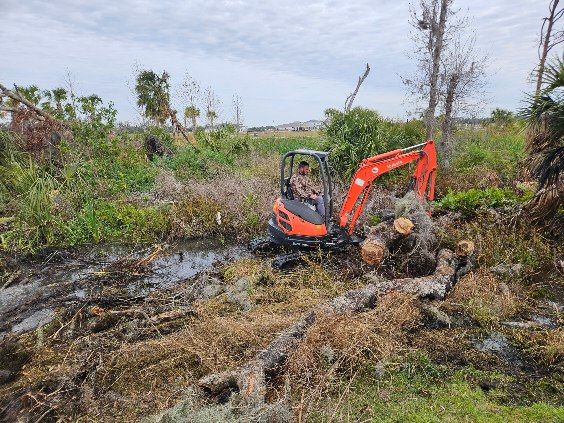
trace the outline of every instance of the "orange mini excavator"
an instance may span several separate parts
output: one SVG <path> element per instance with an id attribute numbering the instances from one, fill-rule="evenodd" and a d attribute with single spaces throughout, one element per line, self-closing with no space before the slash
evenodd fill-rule
<path id="1" fill-rule="evenodd" d="M 267 250 L 273 247 L 282 246 L 289 248 L 295 252 L 279 256 L 273 262 L 273 266 L 280 268 L 300 255 L 295 250 L 305 250 L 317 247 L 324 249 L 340 250 L 349 245 L 358 243 L 362 240 L 354 234 L 355 227 L 371 191 L 373 182 L 380 176 L 396 168 L 415 162 L 415 169 L 408 186 L 421 199 L 433 200 L 437 161 L 434 141 L 430 140 L 421 144 L 380 154 L 364 159 L 360 164 L 353 177 L 337 221 L 333 220 L 333 186 L 329 169 L 328 158 L 329 153 L 303 149 L 288 152 L 282 156 L 280 168 L 280 182 L 281 196 L 275 202 L 272 215 L 268 225 L 268 237 L 254 240 L 250 243 L 250 249 L 254 252 Z M 319 165 L 319 175 L 323 191 L 326 215 L 322 216 L 312 209 L 309 205 L 294 198 L 290 182 L 294 167 L 295 156 L 311 156 Z"/>

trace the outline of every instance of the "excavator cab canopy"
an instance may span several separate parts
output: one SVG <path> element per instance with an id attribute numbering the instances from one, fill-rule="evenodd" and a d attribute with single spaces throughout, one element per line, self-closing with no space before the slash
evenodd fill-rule
<path id="1" fill-rule="evenodd" d="M 329 152 L 325 152 L 306 149 L 298 149 L 286 153 L 282 155 L 280 169 L 281 174 L 280 179 L 281 198 L 287 200 L 295 200 L 290 183 L 290 179 L 294 172 L 294 164 L 296 156 L 309 156 L 313 158 L 318 165 L 319 171 L 319 176 L 322 187 L 326 213 L 325 216 L 325 223 L 328 228 L 331 219 L 333 206 L 332 193 L 333 188 L 328 161 Z"/>

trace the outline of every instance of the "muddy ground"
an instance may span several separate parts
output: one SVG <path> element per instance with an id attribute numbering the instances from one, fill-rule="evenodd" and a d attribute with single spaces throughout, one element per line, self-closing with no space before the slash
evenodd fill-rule
<path id="1" fill-rule="evenodd" d="M 15 261 L 0 293 L 0 417 L 7 421 L 132 421 L 158 414 L 183 400 L 197 379 L 212 372 L 227 370 L 249 359 L 305 311 L 327 299 L 364 284 L 363 274 L 370 270 L 351 254 L 313 257 L 290 271 L 272 271 L 268 257 L 251 257 L 244 247 L 201 241 L 133 250 L 123 247 L 87 247 L 75 250 L 49 251 L 30 259 Z M 483 268 L 461 282 L 443 303 L 416 303 L 418 321 L 405 329 L 381 360 L 420 350 L 434 362 L 454 371 L 471 368 L 485 372 L 467 376 L 471 383 L 485 392 L 496 391 L 500 401 L 509 404 L 529 404 L 540 401 L 562 406 L 564 397 L 562 312 L 564 293 L 561 275 L 554 269 L 538 278 L 533 291 L 511 284 L 511 270 L 501 269 L 501 277 Z M 292 416 L 302 415 L 304 409 L 290 403 Z M 380 268 L 382 274 L 393 277 L 391 269 Z"/>

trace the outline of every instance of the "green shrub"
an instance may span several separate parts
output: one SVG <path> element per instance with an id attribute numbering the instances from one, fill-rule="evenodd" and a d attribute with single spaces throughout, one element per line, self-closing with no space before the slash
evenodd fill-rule
<path id="1" fill-rule="evenodd" d="M 213 150 L 205 149 L 196 150 L 190 146 L 181 150 L 175 155 L 164 160 L 165 166 L 174 171 L 177 178 L 183 181 L 188 181 L 191 179 L 209 176 L 220 166 L 229 166 L 233 164 L 235 158 Z"/>
<path id="2" fill-rule="evenodd" d="M 198 143 L 203 147 L 227 156 L 232 156 L 241 154 L 247 152 L 249 149 L 249 136 L 239 134 L 235 126 L 231 124 L 227 124 L 211 131 L 205 131 L 204 129 L 200 128 L 196 131 L 195 136 Z"/>
<path id="3" fill-rule="evenodd" d="M 441 200 L 436 203 L 436 208 L 439 210 L 459 211 L 465 215 L 473 215 L 481 209 L 492 208 L 508 205 L 516 204 L 520 198 L 514 192 L 508 189 L 492 188 L 480 189 L 472 188 L 468 190 L 457 192 L 453 191 L 449 191 Z"/>
<path id="4" fill-rule="evenodd" d="M 419 143 L 424 139 L 423 127 L 417 123 L 402 124 L 382 118 L 376 111 L 358 107 L 346 113 L 331 108 L 325 112 L 328 119 L 328 123 L 325 132 L 326 139 L 324 147 L 330 151 L 332 167 L 338 171 L 345 179 L 349 179 L 357 168 L 360 162 L 365 158 L 391 150 Z"/>
<path id="5" fill-rule="evenodd" d="M 500 180 L 506 183 L 514 179 L 519 169 L 519 162 L 525 157 L 523 132 L 509 129 L 488 128 L 480 131 L 459 131 L 456 136 L 458 140 L 452 162 L 452 167 L 458 177 L 462 178 L 464 174 L 472 173 L 476 169 L 481 172 L 486 169 L 497 174 Z"/>

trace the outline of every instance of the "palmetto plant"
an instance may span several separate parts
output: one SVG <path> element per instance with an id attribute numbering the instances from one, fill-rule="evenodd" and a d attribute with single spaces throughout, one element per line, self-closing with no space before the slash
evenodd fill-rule
<path id="1" fill-rule="evenodd" d="M 526 208 L 534 220 L 540 222 L 549 222 L 560 227 L 563 222 L 562 208 L 564 201 L 564 58 L 556 58 L 545 68 L 542 80 L 542 88 L 539 95 L 529 97 L 527 107 L 521 112 L 528 122 L 527 137 L 527 149 L 531 157 L 531 173 L 537 179 L 539 184 L 536 194 Z"/>

